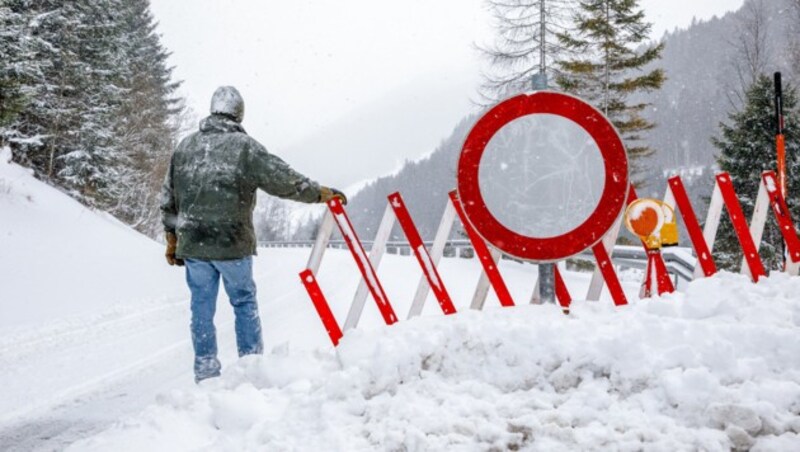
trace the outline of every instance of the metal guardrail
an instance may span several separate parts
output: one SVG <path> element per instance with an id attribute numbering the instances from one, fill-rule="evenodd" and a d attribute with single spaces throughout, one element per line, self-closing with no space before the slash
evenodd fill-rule
<path id="1" fill-rule="evenodd" d="M 662 254 L 668 270 L 675 278 L 688 282 L 692 280 L 696 263 L 696 259 L 692 254 L 691 248 L 681 247 L 662 248 Z M 639 246 L 616 245 L 611 256 L 615 263 L 623 267 L 639 269 L 645 269 L 647 264 L 647 255 L 645 250 Z M 472 258 L 474 254 L 471 243 L 466 240 L 453 240 L 446 242 L 444 257 L 453 257 Z M 300 240 L 298 241 L 260 241 L 258 246 L 270 248 L 310 248 L 314 246 L 315 240 Z M 411 249 L 406 241 L 388 241 L 386 245 L 387 254 L 404 255 L 412 255 Z M 346 249 L 345 240 L 330 240 L 328 248 Z M 584 260 L 595 260 L 591 250 L 587 250 L 574 258 Z M 372 250 L 373 241 L 361 241 L 366 251 Z M 425 246 L 430 248 L 433 241 L 425 241 Z"/>
<path id="2" fill-rule="evenodd" d="M 679 247 L 668 247 L 661 250 L 668 271 L 676 277 L 687 282 L 692 281 L 697 260 L 692 254 L 691 248 Z M 616 245 L 612 254 L 612 258 L 616 264 L 633 268 L 645 269 L 647 264 L 647 255 L 645 250 L 639 246 L 628 246 Z"/>
<path id="3" fill-rule="evenodd" d="M 453 240 L 446 242 L 444 257 L 457 257 L 471 258 L 473 255 L 472 246 L 468 239 L 462 240 Z M 259 241 L 258 247 L 277 248 L 311 248 L 315 244 L 315 240 L 304 240 L 300 241 Z M 407 241 L 386 241 L 386 251 L 388 254 L 411 255 L 412 251 Z M 347 246 L 344 240 L 330 240 L 328 244 L 329 248 L 345 249 Z M 365 250 L 370 252 L 374 242 L 370 240 L 365 240 L 361 242 Z M 431 241 L 424 241 L 425 246 L 430 248 L 434 242 Z"/>

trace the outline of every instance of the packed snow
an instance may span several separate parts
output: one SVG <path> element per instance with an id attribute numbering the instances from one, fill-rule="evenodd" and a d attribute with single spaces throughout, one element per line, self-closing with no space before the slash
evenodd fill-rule
<path id="1" fill-rule="evenodd" d="M 348 331 L 337 350 L 325 347 L 309 352 L 282 345 L 263 357 L 246 358 L 225 370 L 222 377 L 195 388 L 164 393 L 155 406 L 95 437 L 74 445 L 71 450 L 329 450 L 706 450 L 799 450 L 800 437 L 800 279 L 776 275 L 754 286 L 745 276 L 724 273 L 692 284 L 686 293 L 639 301 L 620 310 L 607 303 L 578 303 L 567 317 L 552 306 L 531 306 L 419 318 L 392 326 Z"/>
<path id="2" fill-rule="evenodd" d="M 297 275 L 307 261 L 309 249 L 261 249 L 255 264 L 267 355 L 236 360 L 231 314 L 221 294 L 218 322 L 223 376 L 195 386 L 192 380 L 187 298 L 182 271 L 164 264 L 162 247 L 103 215 L 86 209 L 6 160 L 0 158 L 0 200 L 4 215 L 0 233 L 4 279 L 0 291 L 0 407 L 0 442 L 6 450 L 227 450 L 640 450 L 800 450 L 800 279 L 778 274 L 754 284 L 741 275 L 723 274 L 688 285 L 688 291 L 650 300 L 636 300 L 641 272 L 620 272 L 630 305 L 615 309 L 606 292 L 599 303 L 576 301 L 568 317 L 551 304 L 502 308 L 492 292 L 482 313 L 467 309 L 481 269 L 477 259 L 443 258 L 438 272 L 460 313 L 445 317 L 430 294 L 420 317 L 386 328 L 377 307 L 369 300 L 358 329 L 349 331 L 334 350 Z M 340 323 L 345 317 L 360 277 L 349 251 L 327 251 L 317 278 Z M 376 273 L 401 318 L 409 310 L 421 271 L 414 257 L 386 255 Z M 529 300 L 537 267 L 505 260 L 498 265 L 515 300 Z M 561 271 L 574 298 L 580 300 L 588 287 L 590 274 Z"/>

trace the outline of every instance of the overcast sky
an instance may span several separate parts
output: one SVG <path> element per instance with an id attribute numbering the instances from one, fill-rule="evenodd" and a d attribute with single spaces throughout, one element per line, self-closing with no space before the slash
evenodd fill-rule
<path id="1" fill-rule="evenodd" d="M 345 187 L 395 170 L 403 161 L 429 153 L 471 108 L 481 64 L 472 43 L 486 41 L 491 33 L 482 0 L 293 0 L 289 1 L 223 0 L 151 0 L 153 12 L 159 22 L 164 44 L 171 52 L 176 77 L 184 81 L 183 93 L 199 116 L 206 114 L 211 94 L 218 85 L 231 84 L 239 88 L 246 100 L 245 127 L 249 133 L 301 171 L 322 182 Z M 694 17 L 706 19 L 740 7 L 744 0 L 641 0 L 649 19 L 654 23 L 653 38 L 677 27 L 686 27 Z"/>

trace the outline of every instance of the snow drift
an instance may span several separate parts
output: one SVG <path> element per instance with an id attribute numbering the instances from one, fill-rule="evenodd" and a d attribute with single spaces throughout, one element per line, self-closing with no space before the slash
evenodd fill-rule
<path id="1" fill-rule="evenodd" d="M 92 211 L 58 190 L 33 177 L 32 171 L 10 162 L 10 149 L 0 149 L 0 235 L 0 272 L 3 276 L 0 288 L 0 331 L 9 331 L 38 326 L 56 320 L 60 322 L 71 317 L 94 315 L 113 306 L 124 310 L 126 305 L 140 306 L 143 300 L 162 299 L 184 293 L 181 276 L 167 270 L 163 260 L 163 247 L 105 213 Z"/>
<path id="2" fill-rule="evenodd" d="M 617 309 L 608 303 L 577 303 L 568 317 L 552 306 L 533 306 L 464 313 L 448 317 L 422 317 L 392 327 L 349 331 L 336 351 L 326 348 L 304 353 L 281 346 L 265 356 L 246 358 L 196 389 L 172 391 L 143 413 L 95 437 L 73 445 L 72 450 L 586 450 L 599 449 L 626 450 L 800 450 L 800 279 L 778 274 L 755 285 L 742 276 L 725 273 L 692 283 L 686 294 L 676 294 Z"/>
<path id="3" fill-rule="evenodd" d="M 152 402 L 152 395 L 138 370 L 154 370 L 157 358 L 177 359 L 168 350 L 190 350 L 190 344 L 177 345 L 181 340 L 188 341 L 188 309 L 182 272 L 169 268 L 163 259 L 164 247 L 102 212 L 92 211 L 51 186 L 34 178 L 32 171 L 10 162 L 9 149 L 0 149 L 0 321 L 0 445 L 0 449 L 30 450 L 36 448 L 23 442 L 51 436 L 71 425 L 79 425 L 78 432 L 87 430 L 85 424 L 103 424 L 103 415 L 111 418 L 128 407 L 143 407 Z M 132 376 L 139 391 L 121 390 L 111 396 L 117 404 L 108 404 L 92 411 L 82 406 L 80 416 L 69 410 L 79 405 L 76 401 L 100 390 L 108 391 L 108 383 Z M 172 387 L 171 375 L 159 367 L 159 387 Z M 191 357 L 178 354 L 179 358 L 189 362 Z M 55 409 L 63 404 L 71 405 L 63 409 Z"/>

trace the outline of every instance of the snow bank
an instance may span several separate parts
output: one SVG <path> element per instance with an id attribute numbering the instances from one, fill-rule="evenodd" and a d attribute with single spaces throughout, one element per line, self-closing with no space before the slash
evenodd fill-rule
<path id="1" fill-rule="evenodd" d="M 196 389 L 170 392 L 145 412 L 97 436 L 73 445 L 71 450 L 506 450 L 587 450 L 592 449 L 645 450 L 800 450 L 800 279 L 777 275 L 754 285 L 741 275 L 723 274 L 691 284 L 686 294 L 676 294 L 618 309 L 609 304 L 578 303 L 569 317 L 550 306 L 531 306 L 414 319 L 389 328 L 349 331 L 336 352 L 327 348 L 303 353 L 281 347 L 262 357 L 250 357 L 225 370 L 221 379 L 207 381 Z"/>
<path id="2" fill-rule="evenodd" d="M 106 309 L 127 309 L 126 305 L 141 305 L 144 300 L 164 299 L 184 292 L 181 272 L 173 271 L 163 261 L 163 247 L 106 214 L 89 210 L 65 194 L 34 178 L 31 171 L 10 162 L 10 151 L 4 148 L 0 154 L 0 273 L 3 277 L 0 286 L 0 332 L 37 327 L 51 321 L 63 322 L 71 317 L 95 315 Z"/>
<path id="3" fill-rule="evenodd" d="M 0 152 L 0 365 L 0 448 L 27 450 L 35 447 L 17 446 L 6 438 L 30 438 L 26 431 L 33 419 L 49 415 L 57 419 L 48 424 L 43 421 L 36 430 L 42 440 L 81 422 L 90 425 L 119 411 L 113 404 L 104 405 L 102 414 L 86 413 L 84 419 L 54 411 L 55 407 L 68 405 L 125 378 L 138 370 L 157 368 L 157 358 L 174 359 L 183 350 L 191 350 L 188 343 L 181 348 L 178 340 L 188 342 L 188 310 L 183 272 L 169 267 L 163 259 L 163 246 L 135 231 L 108 215 L 90 210 L 56 189 L 34 178 L 31 171 L 10 162 L 10 151 L 3 148 Z M 138 390 L 114 394 L 120 406 L 132 405 L 136 395 L 147 394 L 145 378 L 139 378 Z M 162 375 L 161 387 L 172 387 L 168 375 Z M 147 398 L 139 407 L 145 406 L 153 399 Z"/>

